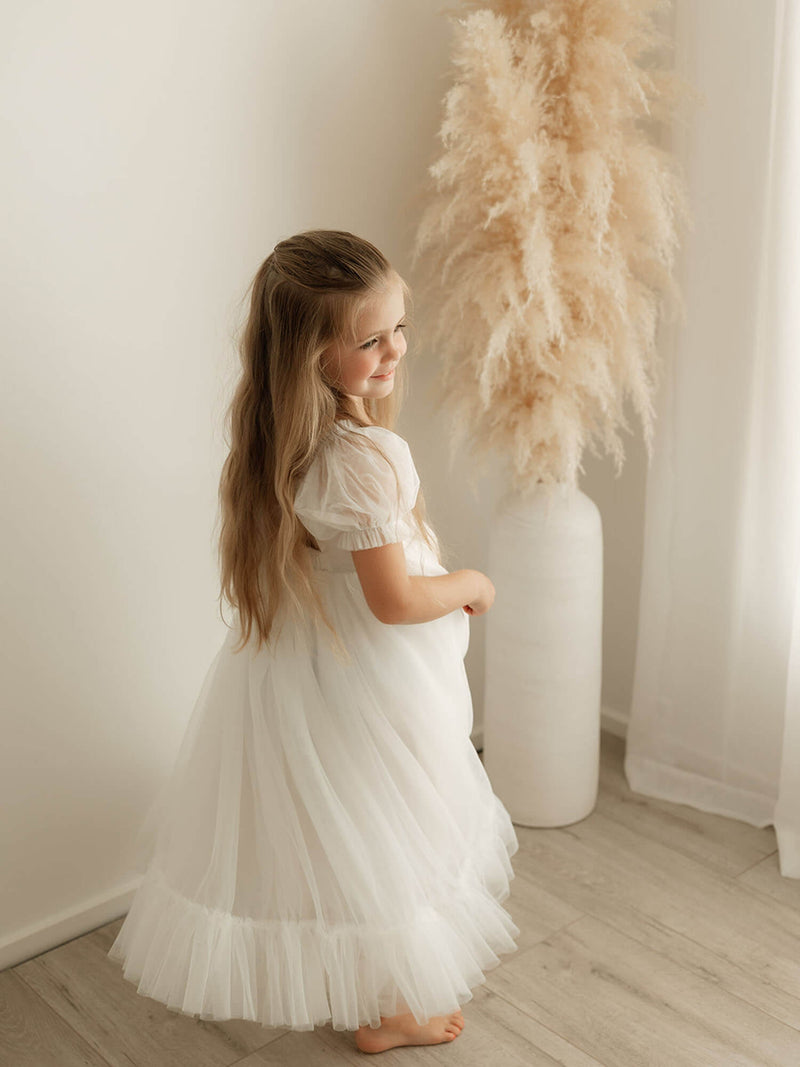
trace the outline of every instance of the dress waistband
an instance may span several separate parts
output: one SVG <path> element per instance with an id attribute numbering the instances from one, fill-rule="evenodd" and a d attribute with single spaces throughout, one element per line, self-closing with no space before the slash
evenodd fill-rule
<path id="1" fill-rule="evenodd" d="M 409 575 L 439 575 L 447 573 L 446 569 L 439 564 L 429 548 L 416 538 L 403 543 Z M 329 548 L 319 551 L 309 548 L 313 570 L 330 573 L 356 573 L 350 550 Z"/>
<path id="2" fill-rule="evenodd" d="M 312 565 L 315 570 L 339 573 L 355 573 L 355 569 L 350 551 L 346 550 L 329 548 L 321 551 L 310 549 Z"/>

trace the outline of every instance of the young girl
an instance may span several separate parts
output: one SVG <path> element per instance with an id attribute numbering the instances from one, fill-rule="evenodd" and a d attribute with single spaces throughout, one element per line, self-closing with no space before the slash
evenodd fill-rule
<path id="1" fill-rule="evenodd" d="M 242 374 L 229 410 L 231 443 L 220 484 L 222 592 L 235 612 L 234 623 L 206 675 L 171 776 L 144 821 L 153 832 L 143 880 L 111 950 L 141 994 L 203 1019 L 249 1018 L 266 1026 L 308 1030 L 322 1024 L 353 1031 L 362 1051 L 455 1040 L 465 1023 L 459 1008 L 503 953 L 513 952 L 519 931 L 504 908 L 518 843 L 509 815 L 495 795 L 470 738 L 472 703 L 463 661 L 469 641 L 469 615 L 487 612 L 495 596 L 491 581 L 478 570 L 445 570 L 434 531 L 426 521 L 419 479 L 406 441 L 392 431 L 404 368 L 407 287 L 377 248 L 347 232 L 310 231 L 279 243 L 254 276 L 250 313 L 241 344 Z"/>

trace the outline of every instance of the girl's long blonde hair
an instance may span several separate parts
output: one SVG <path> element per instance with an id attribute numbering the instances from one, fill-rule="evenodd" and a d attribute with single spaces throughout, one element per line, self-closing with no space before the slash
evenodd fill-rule
<path id="1" fill-rule="evenodd" d="M 238 343 L 242 372 L 225 416 L 226 440 L 230 450 L 222 468 L 219 490 L 219 559 L 222 597 L 238 611 L 242 638 L 237 651 L 246 645 L 255 627 L 258 649 L 269 641 L 280 608 L 295 609 L 303 619 L 323 622 L 333 635 L 336 652 L 348 655 L 325 611 L 315 581 L 311 554 L 320 547 L 295 514 L 294 497 L 299 483 L 320 448 L 343 417 L 363 426 L 373 424 L 393 429 L 406 387 L 405 359 L 397 366 L 394 390 L 385 399 L 364 399 L 365 423 L 349 398 L 323 368 L 322 355 L 335 342 L 354 344 L 357 318 L 365 304 L 398 280 L 407 301 L 410 297 L 408 286 L 376 247 L 346 231 L 310 230 L 280 242 L 260 266 L 249 287 L 250 309 Z M 420 534 L 441 562 L 438 537 L 426 524 L 424 499 L 421 490 L 412 513 Z"/>

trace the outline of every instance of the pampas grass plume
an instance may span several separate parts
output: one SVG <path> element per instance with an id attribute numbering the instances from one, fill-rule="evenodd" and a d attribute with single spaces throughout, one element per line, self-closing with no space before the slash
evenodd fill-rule
<path id="1" fill-rule="evenodd" d="M 690 222 L 681 173 L 673 158 L 649 139 L 646 124 L 668 121 L 693 92 L 668 71 L 647 69 L 639 57 L 667 44 L 652 20 L 663 0 L 491 0 L 483 4 L 465 3 L 455 21 L 454 81 L 446 96 L 440 132 L 442 153 L 429 169 L 430 190 L 416 235 L 414 258 L 429 337 L 442 362 L 438 400 L 452 412 L 451 454 L 467 439 L 478 459 L 493 451 L 508 458 L 513 485 L 521 491 L 535 482 L 576 486 L 582 451 L 599 439 L 614 458 L 618 475 L 625 457 L 618 426 L 628 429 L 622 406 L 629 395 L 642 424 L 647 451 L 651 456 L 654 418 L 653 395 L 657 388 L 656 327 L 665 307 L 683 306 L 672 276 L 681 222 Z"/>

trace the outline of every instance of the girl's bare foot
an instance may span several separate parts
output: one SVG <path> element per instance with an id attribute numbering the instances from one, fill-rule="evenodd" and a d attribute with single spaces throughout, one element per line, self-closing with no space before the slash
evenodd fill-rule
<path id="1" fill-rule="evenodd" d="M 359 1027 L 355 1036 L 356 1045 L 362 1051 L 369 1053 L 377 1053 L 397 1046 L 433 1044 L 455 1040 L 464 1027 L 463 1013 L 459 1010 L 449 1015 L 431 1017 L 425 1025 L 419 1025 L 411 1012 L 390 1017 L 381 1017 L 381 1027 L 374 1029 L 368 1026 Z"/>

